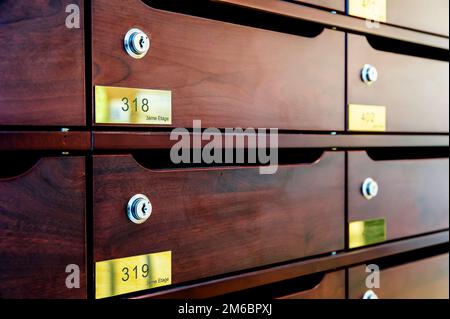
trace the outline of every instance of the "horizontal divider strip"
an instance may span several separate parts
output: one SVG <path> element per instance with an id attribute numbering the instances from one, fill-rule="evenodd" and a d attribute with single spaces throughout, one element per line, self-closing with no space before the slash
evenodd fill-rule
<path id="1" fill-rule="evenodd" d="M 219 279 L 181 286 L 135 297 L 136 299 L 151 298 L 195 299 L 208 298 L 269 284 L 302 276 L 333 270 L 364 263 L 368 261 L 374 260 L 407 252 L 449 243 L 449 230 L 440 232 L 361 249 L 347 252 L 340 252 L 335 255 L 333 255 L 307 260 L 261 270 L 254 271 Z"/>
<path id="2" fill-rule="evenodd" d="M 0 131 L 0 151 L 87 151 L 91 149 L 91 133 L 86 131 L 28 131 Z"/>
<path id="3" fill-rule="evenodd" d="M 397 27 L 381 23 L 379 28 L 367 28 L 365 19 L 337 14 L 285 1 L 273 0 L 210 0 L 215 2 L 267 12 L 284 16 L 322 24 L 328 27 L 335 28 L 345 31 L 361 34 L 384 37 L 438 48 L 448 50 L 449 48 L 449 38 L 445 37 Z"/>
<path id="4" fill-rule="evenodd" d="M 331 274 L 335 271 L 333 270 L 327 273 L 321 272 L 278 282 L 273 283 L 239 291 L 225 295 L 216 297 L 221 299 L 226 298 L 230 299 L 247 298 L 267 298 L 274 299 L 301 292 L 307 292 L 319 287 L 326 278 L 326 276 Z M 402 266 L 406 264 L 421 261 L 448 253 L 448 245 L 444 244 L 406 252 L 403 252 L 394 256 L 383 257 L 379 259 L 367 261 L 367 263 L 374 264 L 380 267 L 381 271 L 391 267 Z"/>
<path id="5" fill-rule="evenodd" d="M 278 148 L 319 148 L 323 149 L 344 148 L 367 148 L 390 147 L 449 147 L 449 136 L 421 135 L 363 135 L 301 134 L 279 134 L 278 139 Z M 117 132 L 93 131 L 93 150 L 136 150 L 165 149 L 170 148 L 177 143 L 180 139 L 174 140 L 170 140 L 170 133 L 164 132 Z M 186 147 L 193 144 L 193 138 L 201 139 L 200 133 L 186 133 L 182 139 L 186 141 Z M 211 140 L 201 141 L 202 148 Z M 221 136 L 224 140 L 230 134 L 222 133 Z M 266 145 L 270 145 L 269 135 L 267 135 Z M 244 147 L 249 146 L 246 140 Z"/>
<path id="6" fill-rule="evenodd" d="M 74 131 L 61 132 L 57 131 L 0 131 L 0 151 L 91 151 L 91 137 L 93 137 L 93 150 L 140 150 L 163 149 L 171 148 L 179 140 L 170 140 L 170 132 L 143 132 L 121 131 Z M 397 147 L 449 147 L 449 135 L 394 135 L 372 134 L 368 135 L 350 134 L 285 134 L 279 134 L 278 143 L 278 148 L 316 148 L 327 149 L 340 148 L 344 149 L 349 148 L 363 149 L 368 148 Z M 190 142 L 199 133 L 189 133 Z M 269 136 L 267 135 L 266 145 L 270 145 Z M 210 141 L 201 141 L 203 147 Z M 228 135 L 223 133 L 222 139 Z M 244 147 L 248 146 L 247 141 Z"/>

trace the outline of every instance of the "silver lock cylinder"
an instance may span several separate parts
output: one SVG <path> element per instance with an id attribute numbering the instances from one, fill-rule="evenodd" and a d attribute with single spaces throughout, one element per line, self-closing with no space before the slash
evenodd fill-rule
<path id="1" fill-rule="evenodd" d="M 369 64 L 365 64 L 361 72 L 361 78 L 363 82 L 369 85 L 370 85 L 378 80 L 378 73 L 377 69 L 373 66 Z"/>
<path id="2" fill-rule="evenodd" d="M 136 224 L 141 224 L 145 222 L 151 215 L 152 211 L 152 205 L 150 201 L 146 196 L 141 194 L 137 194 L 132 197 L 129 201 L 127 207 L 127 215 L 130 220 L 131 221 Z"/>
<path id="3" fill-rule="evenodd" d="M 141 59 L 146 55 L 150 48 L 150 38 L 142 30 L 135 28 L 129 30 L 126 34 L 124 38 L 124 47 L 127 53 L 132 57 L 136 59 Z"/>
<path id="4" fill-rule="evenodd" d="M 378 195 L 379 191 L 379 186 L 377 182 L 371 178 L 366 178 L 362 185 L 362 193 L 364 197 L 368 200 L 370 200 L 374 198 Z"/>
<path id="5" fill-rule="evenodd" d="M 379 298 L 376 293 L 372 290 L 369 290 L 364 293 L 366 294 L 364 294 L 362 299 L 379 299 Z"/>

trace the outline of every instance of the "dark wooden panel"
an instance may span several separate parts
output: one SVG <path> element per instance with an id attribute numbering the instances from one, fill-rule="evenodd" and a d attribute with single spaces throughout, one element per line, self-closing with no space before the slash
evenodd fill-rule
<path id="1" fill-rule="evenodd" d="M 41 131 L 37 132 L 29 131 L 0 131 L 0 151 L 31 151 L 42 150 L 83 151 L 90 149 L 91 137 L 91 132 L 78 132 L 74 131 L 64 132 L 59 132 Z"/>
<path id="2" fill-rule="evenodd" d="M 176 283 L 299 258 L 344 249 L 344 154 L 340 152 L 327 153 L 315 164 L 280 166 L 276 175 L 260 175 L 258 168 L 199 169 L 154 171 L 143 168 L 129 155 L 106 156 L 94 156 L 94 207 L 95 237 L 94 260 L 99 261 L 163 251 L 172 251 L 172 283 Z M 146 194 L 150 199 L 154 208 L 150 219 L 144 224 L 136 225 L 128 221 L 125 210 L 128 200 L 136 193 Z"/>
<path id="3" fill-rule="evenodd" d="M 240 6 L 293 18 L 320 23 L 329 27 L 335 27 L 341 30 L 345 30 L 350 32 L 374 35 L 425 45 L 449 50 L 449 39 L 446 37 L 428 34 L 412 30 L 391 26 L 383 23 L 381 28 L 367 28 L 366 20 L 359 18 L 330 13 L 325 11 L 298 5 L 287 1 L 273 0 L 210 0 L 212 1 L 232 5 Z"/>
<path id="4" fill-rule="evenodd" d="M 0 125 L 59 125 L 72 126 L 85 125 L 84 70 L 82 0 L 70 0 L 48 1 L 40 0 L 26 1 L 8 0 L 0 2 L 0 44 L 0 80 Z M 80 7 L 81 15 L 80 29 L 70 29 L 66 27 L 66 17 L 70 14 L 65 12 L 68 4 L 75 4 Z"/>
<path id="5" fill-rule="evenodd" d="M 446 254 L 382 270 L 380 271 L 380 288 L 374 288 L 372 289 L 380 299 L 449 299 L 449 255 Z M 361 299 L 367 290 L 365 283 L 368 273 L 365 272 L 366 265 L 363 265 L 349 269 L 349 297 L 353 299 Z"/>
<path id="6" fill-rule="evenodd" d="M 348 104 L 358 104 L 381 105 L 387 107 L 387 132 L 442 132 L 447 133 L 449 129 L 449 63 L 446 62 L 379 51 L 372 48 L 365 37 L 349 34 L 348 39 Z M 369 86 L 361 80 L 361 70 L 365 64 L 371 64 L 377 68 L 379 75 L 378 81 Z"/>
<path id="7" fill-rule="evenodd" d="M 181 286 L 163 291 L 142 295 L 137 298 L 204 298 L 216 296 L 273 283 L 319 272 L 334 270 L 338 268 L 364 263 L 370 260 L 391 256 L 401 253 L 434 246 L 449 242 L 449 232 L 445 231 L 438 233 L 414 238 L 347 252 L 339 252 L 335 255 L 309 259 L 280 266 L 245 273 L 203 282 Z"/>
<path id="8" fill-rule="evenodd" d="M 304 291 L 290 295 L 280 298 L 281 299 L 345 299 L 345 287 L 346 283 L 345 270 L 334 272 L 326 274 L 322 281 L 317 286 L 310 290 Z"/>
<path id="9" fill-rule="evenodd" d="M 343 12 L 345 12 L 345 5 L 346 7 L 345 1 L 347 0 L 293 0 L 300 3 L 298 4 L 307 3 L 305 4 L 310 4 L 321 7 L 338 11 Z"/>
<path id="10" fill-rule="evenodd" d="M 67 157 L 65 158 L 43 158 L 29 171 L 19 176 L 0 180 L 0 298 L 86 298 L 85 249 L 85 159 L 81 157 Z M 65 282 L 66 278 L 69 274 L 65 272 L 68 264 L 77 264 L 80 268 L 80 289 L 67 289 Z"/>
<path id="11" fill-rule="evenodd" d="M 326 29 L 315 39 L 248 27 L 153 9 L 137 0 L 127 2 L 99 0 L 94 2 L 93 21 L 93 84 L 100 85 L 172 90 L 173 127 L 192 127 L 194 119 L 202 120 L 203 127 L 273 127 L 296 130 L 342 130 L 344 126 L 344 33 Z M 149 52 L 142 60 L 135 60 L 127 55 L 122 45 L 125 32 L 136 25 L 151 36 L 152 45 Z M 119 13 L 122 18 L 117 20 Z"/>
<path id="12" fill-rule="evenodd" d="M 395 239 L 449 228 L 449 186 L 448 182 L 449 170 L 449 159 L 433 159 L 374 161 L 364 152 L 349 152 L 348 159 L 348 213 L 349 221 L 355 221 L 382 218 L 386 218 L 387 228 L 387 240 Z M 361 193 L 361 186 L 364 180 L 369 177 L 373 178 L 379 185 L 380 190 L 378 196 L 370 200 L 366 200 Z"/>
<path id="13" fill-rule="evenodd" d="M 339 135 L 297 134 L 279 134 L 278 139 L 279 148 L 356 148 L 379 147 L 449 147 L 449 137 L 445 136 L 423 135 L 421 136 L 413 135 Z M 162 149 L 170 148 L 176 143 L 180 143 L 176 140 L 170 140 L 170 133 L 164 132 L 105 132 L 93 131 L 93 146 L 95 150 L 129 150 Z M 193 145 L 193 139 L 197 133 L 186 133 L 186 146 Z M 202 140 L 202 145 L 205 146 L 209 141 Z M 222 139 L 230 135 L 222 134 Z M 266 145 L 270 145 L 268 140 Z"/>
<path id="14" fill-rule="evenodd" d="M 449 0 L 434 0 L 430 1 L 416 0 L 389 0 L 387 3 L 387 23 L 391 24 L 443 35 L 448 37 L 449 33 Z"/>

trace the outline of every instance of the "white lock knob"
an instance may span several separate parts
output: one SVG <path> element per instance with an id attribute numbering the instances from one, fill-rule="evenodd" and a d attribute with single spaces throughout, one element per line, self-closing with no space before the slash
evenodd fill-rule
<path id="1" fill-rule="evenodd" d="M 379 192 L 379 186 L 377 182 L 371 178 L 368 178 L 363 182 L 362 187 L 362 193 L 364 197 L 368 200 L 370 200 L 377 196 Z"/>
<path id="2" fill-rule="evenodd" d="M 124 38 L 124 47 L 127 53 L 132 57 L 136 59 L 141 59 L 146 55 L 150 48 L 150 38 L 144 32 L 137 28 L 133 28 L 128 31 Z"/>
<path id="3" fill-rule="evenodd" d="M 363 295 L 363 299 L 379 299 L 379 298 L 376 293 L 372 290 L 369 290 Z"/>
<path id="4" fill-rule="evenodd" d="M 378 79 L 378 73 L 377 69 L 373 66 L 368 64 L 365 64 L 361 72 L 361 77 L 364 83 L 365 83 L 369 85 L 377 81 Z"/>
<path id="5" fill-rule="evenodd" d="M 127 207 L 127 215 L 130 220 L 131 221 L 136 224 L 141 224 L 145 222 L 150 216 L 152 212 L 152 205 L 150 201 L 146 196 L 141 194 L 137 194 L 132 197 L 129 201 Z"/>

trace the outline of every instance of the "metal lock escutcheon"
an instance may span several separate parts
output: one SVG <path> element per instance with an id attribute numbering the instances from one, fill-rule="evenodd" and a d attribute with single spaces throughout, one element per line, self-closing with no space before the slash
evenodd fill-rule
<path id="1" fill-rule="evenodd" d="M 364 294 L 362 299 L 368 299 L 366 300 L 373 299 L 379 299 L 378 295 L 372 290 L 369 290 L 364 293 L 366 294 Z"/>
<path id="2" fill-rule="evenodd" d="M 378 79 L 378 70 L 373 66 L 369 64 L 365 64 L 367 65 L 364 65 L 362 70 L 361 73 L 361 77 L 362 81 L 368 85 L 370 85 L 377 81 Z"/>
<path id="3" fill-rule="evenodd" d="M 145 32 L 141 30 L 136 28 L 131 28 L 126 34 L 124 38 L 124 47 L 127 53 L 132 57 L 136 59 L 141 59 L 146 55 L 150 48 L 150 39 Z"/>
<path id="4" fill-rule="evenodd" d="M 361 189 L 361 191 L 364 197 L 368 200 L 370 200 L 374 198 L 378 195 L 379 191 L 379 186 L 377 182 L 374 179 L 370 178 L 366 178 L 363 183 Z"/>
<path id="5" fill-rule="evenodd" d="M 136 194 L 128 201 L 127 210 L 127 215 L 130 221 L 136 224 L 141 224 L 145 222 L 151 215 L 152 211 L 152 205 L 149 199 L 144 195 L 140 194 Z"/>

